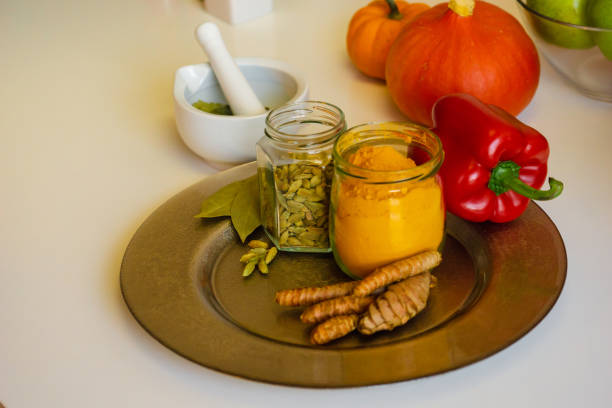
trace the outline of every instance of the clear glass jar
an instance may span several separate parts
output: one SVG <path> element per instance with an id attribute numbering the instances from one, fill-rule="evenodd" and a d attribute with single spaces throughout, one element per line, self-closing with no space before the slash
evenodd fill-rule
<path id="1" fill-rule="evenodd" d="M 361 125 L 349 129 L 339 137 L 334 146 L 333 157 L 335 168 L 331 190 L 330 235 L 333 252 L 337 263 L 343 271 L 353 278 L 362 278 L 376 268 L 429 249 L 439 249 L 444 236 L 445 210 L 440 178 L 437 173 L 443 161 L 443 152 L 441 142 L 435 134 L 426 128 L 410 123 L 387 122 Z"/>
<path id="2" fill-rule="evenodd" d="M 267 234 L 271 240 L 280 250 L 300 252 L 330 252 L 328 223 L 329 211 L 329 195 L 333 171 L 332 156 L 333 145 L 337 138 L 346 128 L 343 112 L 337 107 L 327 103 L 315 101 L 304 101 L 283 106 L 273 110 L 267 116 L 265 134 L 256 145 L 260 192 L 260 207 L 262 223 Z"/>

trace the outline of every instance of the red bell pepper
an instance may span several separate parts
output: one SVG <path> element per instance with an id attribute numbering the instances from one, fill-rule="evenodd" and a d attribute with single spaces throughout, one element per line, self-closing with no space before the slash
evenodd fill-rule
<path id="1" fill-rule="evenodd" d="M 492 105 L 487 105 L 468 94 L 452 94 L 439 99 L 433 107 L 434 132 L 440 137 L 445 153 L 445 160 L 440 170 L 440 175 L 443 181 L 445 201 L 449 211 L 465 219 L 476 222 L 491 221 L 500 223 L 514 220 L 524 212 L 530 199 L 545 200 L 557 197 L 563 189 L 563 184 L 553 178 L 549 178 L 550 190 L 539 190 L 546 178 L 549 147 L 544 136 L 500 108 Z"/>

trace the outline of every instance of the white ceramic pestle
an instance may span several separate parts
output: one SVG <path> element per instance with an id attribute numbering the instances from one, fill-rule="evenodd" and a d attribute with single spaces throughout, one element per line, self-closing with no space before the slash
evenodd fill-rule
<path id="1" fill-rule="evenodd" d="M 223 92 L 235 116 L 250 116 L 264 113 L 265 109 L 257 97 L 253 90 L 229 53 L 224 43 L 219 30 L 216 24 L 211 22 L 207 22 L 198 26 L 195 34 L 197 40 L 204 50 L 208 57 L 212 68 Z"/>

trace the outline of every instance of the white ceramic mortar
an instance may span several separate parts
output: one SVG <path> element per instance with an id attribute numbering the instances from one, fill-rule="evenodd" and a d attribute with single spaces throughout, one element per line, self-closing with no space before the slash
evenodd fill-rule
<path id="1" fill-rule="evenodd" d="M 181 67 L 175 73 L 174 94 L 175 118 L 180 136 L 189 148 L 216 168 L 226 168 L 255 159 L 255 144 L 264 134 L 266 113 L 250 116 L 226 116 L 207 113 L 191 106 L 198 100 L 228 104 L 211 67 L 207 63 Z M 284 62 L 262 58 L 235 58 L 236 63 L 259 99 L 264 106 L 271 109 L 290 103 L 308 99 L 308 88 L 301 74 Z"/>

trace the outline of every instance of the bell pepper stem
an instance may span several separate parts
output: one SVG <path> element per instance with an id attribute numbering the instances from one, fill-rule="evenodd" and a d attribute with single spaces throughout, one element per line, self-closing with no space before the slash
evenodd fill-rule
<path id="1" fill-rule="evenodd" d="M 403 16 L 399 11 L 399 10 L 395 2 L 395 0 L 386 0 L 387 3 L 390 9 L 390 13 L 388 14 L 388 18 L 396 20 L 400 20 L 404 17 Z"/>
<path id="2" fill-rule="evenodd" d="M 498 195 L 502 194 L 510 190 L 528 198 L 536 200 L 550 200 L 560 195 L 563 189 L 563 183 L 551 177 L 549 180 L 550 189 L 546 190 L 539 190 L 532 187 L 520 180 L 519 175 L 520 166 L 512 161 L 504 161 L 499 163 L 493 170 L 487 186 Z"/>

